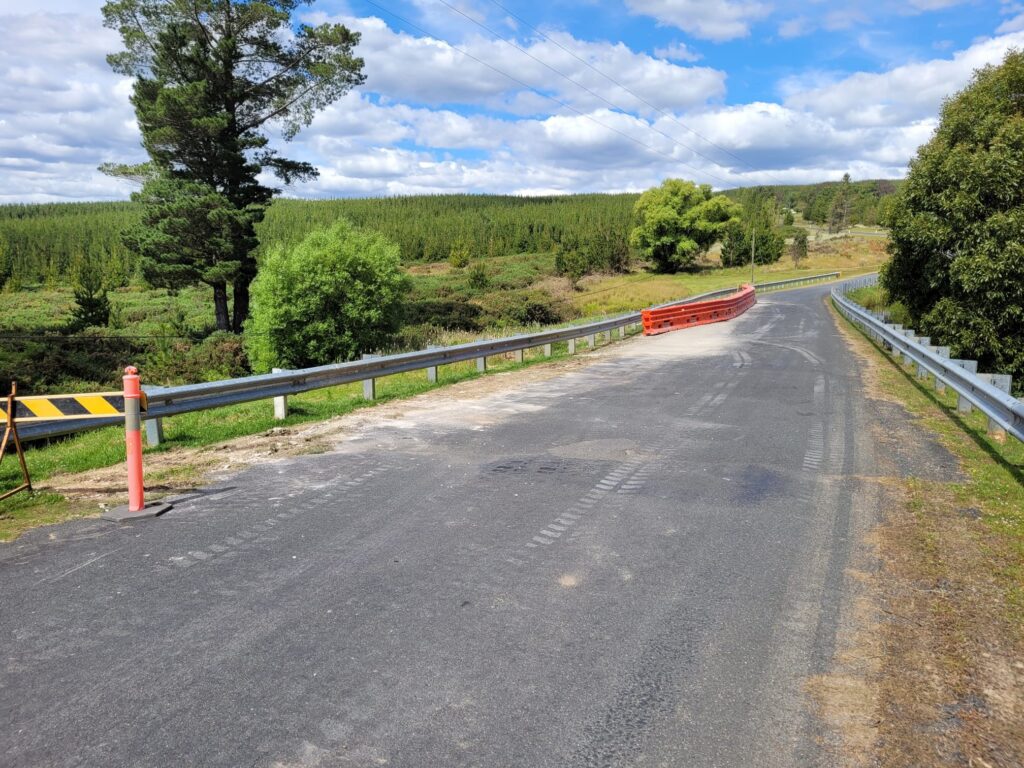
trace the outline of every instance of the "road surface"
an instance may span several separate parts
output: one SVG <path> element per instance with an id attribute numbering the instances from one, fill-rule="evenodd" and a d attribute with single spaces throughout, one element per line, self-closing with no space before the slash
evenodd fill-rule
<path id="1" fill-rule="evenodd" d="M 807 677 L 828 671 L 847 588 L 842 577 L 861 534 L 879 513 L 869 477 L 878 465 L 867 426 L 874 415 L 857 376 L 856 364 L 823 305 L 825 287 L 768 295 L 738 320 L 611 346 L 591 365 L 471 400 L 433 394 L 428 408 L 410 402 L 407 417 L 365 426 L 328 453 L 262 464 L 180 501 L 163 519 L 128 525 L 83 520 L 35 531 L 0 549 L 2 676 L 0 682 L 0 753 L 4 766 L 525 766 L 807 766 L 831 764 L 829 741 L 804 693 Z"/>

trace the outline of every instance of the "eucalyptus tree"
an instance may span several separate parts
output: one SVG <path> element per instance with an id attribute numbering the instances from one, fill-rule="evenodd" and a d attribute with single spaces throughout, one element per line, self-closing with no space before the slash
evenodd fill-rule
<path id="1" fill-rule="evenodd" d="M 110 0 L 102 8 L 105 26 L 119 31 L 125 49 L 106 57 L 113 70 L 134 79 L 131 101 L 154 173 L 143 173 L 142 200 L 153 202 L 140 226 L 161 229 L 156 236 L 133 232 L 128 238 L 137 246 L 158 244 L 141 254 L 153 279 L 165 286 L 192 280 L 200 273 L 212 278 L 218 328 L 240 332 L 249 310 L 249 287 L 257 272 L 255 226 L 278 190 L 264 183 L 266 171 L 286 185 L 318 176 L 317 168 L 307 162 L 282 157 L 270 144 L 270 131 L 275 130 L 290 141 L 321 110 L 364 81 L 363 60 L 354 55 L 360 34 L 334 22 L 310 26 L 296 20 L 297 14 L 310 0 Z M 204 250 L 194 233 L 215 228 L 219 237 Z M 189 240 L 176 250 L 171 240 L 176 232 Z M 165 214 L 178 217 L 168 226 L 158 227 Z M 231 285 L 233 304 L 229 317 L 227 285 Z M 191 234 L 181 219 L 197 224 Z M 175 203 L 174 193 L 183 192 L 184 200 Z M 191 265 L 180 262 L 188 257 L 196 261 Z"/>

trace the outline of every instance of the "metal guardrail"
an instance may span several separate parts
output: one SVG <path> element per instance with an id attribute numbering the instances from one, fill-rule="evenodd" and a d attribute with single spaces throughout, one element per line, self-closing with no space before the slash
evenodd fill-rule
<path id="1" fill-rule="evenodd" d="M 830 291 L 835 306 L 844 316 L 871 336 L 915 364 L 919 373 L 928 372 L 939 382 L 952 388 L 961 397 L 980 410 L 1001 429 L 1024 442 L 1024 404 L 984 379 L 990 374 L 977 374 L 961 364 L 975 361 L 956 361 L 940 354 L 929 344 L 923 344 L 908 336 L 914 332 L 897 324 L 886 323 L 884 317 L 870 311 L 848 298 L 845 294 L 854 289 L 874 284 L 878 279 L 876 274 L 844 282 Z"/>
<path id="2" fill-rule="evenodd" d="M 555 343 L 570 341 L 641 324 L 641 312 L 634 312 L 595 322 L 496 339 L 384 356 L 311 368 L 172 387 L 143 387 L 148 399 L 147 421 L 180 414 L 284 396 L 436 366 L 504 354 Z M 56 437 L 120 423 L 118 418 L 99 418 L 68 422 L 39 423 L 25 426 L 19 432 L 24 441 Z M 822 274 L 754 285 L 763 290 L 801 286 L 837 278 L 840 272 Z M 733 293 L 736 288 L 726 288 L 659 305 L 660 307 L 697 302 Z"/>

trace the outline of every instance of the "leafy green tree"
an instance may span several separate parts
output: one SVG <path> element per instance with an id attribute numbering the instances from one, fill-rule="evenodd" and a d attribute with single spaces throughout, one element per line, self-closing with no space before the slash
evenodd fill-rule
<path id="1" fill-rule="evenodd" d="M 698 261 L 721 236 L 727 224 L 739 218 L 740 206 L 723 195 L 714 195 L 709 185 L 698 186 L 691 182 L 678 179 L 668 179 L 660 186 L 645 191 L 636 203 L 634 213 L 637 224 L 631 233 L 630 244 L 646 258 L 650 260 L 658 271 L 673 272 L 694 267 Z"/>
<path id="2" fill-rule="evenodd" d="M 272 172 L 285 184 L 316 177 L 317 171 L 311 164 L 281 157 L 268 144 L 267 127 L 278 125 L 289 140 L 320 110 L 363 81 L 363 60 L 352 55 L 360 36 L 341 25 L 326 23 L 314 27 L 294 22 L 293 13 L 308 0 L 111 0 L 102 7 L 105 26 L 119 31 L 126 50 L 107 56 L 114 71 L 134 79 L 132 99 L 144 146 L 157 170 L 171 178 L 199 183 L 226 199 L 237 213 L 231 249 L 217 252 L 232 285 L 233 301 L 230 329 L 239 333 L 249 310 L 249 286 L 257 272 L 255 227 L 277 190 L 260 183 L 260 173 Z M 171 269 L 180 270 L 184 265 L 172 262 Z M 226 327 L 218 315 L 218 328 Z M 204 262 L 196 270 L 209 269 Z"/>
<path id="3" fill-rule="evenodd" d="M 740 216 L 726 225 L 722 246 L 721 259 L 723 266 L 734 266 L 749 265 L 752 254 L 756 264 L 767 264 L 774 263 L 780 259 L 784 248 L 784 237 L 775 226 L 777 215 L 777 201 L 769 188 L 757 188 L 744 191 L 742 198 L 742 210 Z"/>
<path id="4" fill-rule="evenodd" d="M 579 280 L 591 272 L 591 264 L 587 255 L 578 250 L 565 250 L 559 249 L 555 256 L 555 269 L 558 274 L 567 278 L 570 286 L 575 291 L 578 287 Z"/>
<path id="5" fill-rule="evenodd" d="M 252 315 L 246 325 L 246 347 L 254 370 L 267 371 L 272 367 L 299 368 L 352 359 L 362 352 L 381 348 L 401 327 L 403 299 L 409 287 L 408 279 L 400 265 L 398 247 L 378 233 L 358 229 L 345 220 L 339 220 L 331 228 L 313 232 L 294 248 L 279 247 L 267 254 L 252 288 L 253 304 Z"/>
<path id="6" fill-rule="evenodd" d="M 922 332 L 951 347 L 954 356 L 978 359 L 980 369 L 1013 374 L 1019 393 L 1024 377 L 1024 170 L 1024 51 L 1008 51 L 1001 65 L 978 69 L 969 85 L 944 103 L 939 126 L 930 141 L 919 149 L 888 216 L 891 259 L 882 271 L 882 284 L 892 298 L 903 303 Z"/>
<path id="7" fill-rule="evenodd" d="M 839 232 L 846 228 L 850 218 L 850 210 L 852 202 L 851 178 L 849 173 L 845 173 L 833 197 L 829 213 L 828 228 L 830 233 Z"/>
<path id="8" fill-rule="evenodd" d="M 791 256 L 795 267 L 799 268 L 801 264 L 808 257 L 808 231 L 800 227 L 794 234 L 793 242 L 791 246 Z"/>
<path id="9" fill-rule="evenodd" d="M 783 219 L 783 224 L 786 226 L 790 226 L 794 225 L 795 219 L 793 212 L 790 208 L 787 207 Z"/>

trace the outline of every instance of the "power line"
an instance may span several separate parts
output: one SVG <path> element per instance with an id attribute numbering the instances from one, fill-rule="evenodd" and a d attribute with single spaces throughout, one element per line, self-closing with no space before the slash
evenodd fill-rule
<path id="1" fill-rule="evenodd" d="M 574 112 L 580 116 L 599 126 L 615 133 L 661 156 L 682 167 L 690 170 L 697 174 L 701 174 L 720 180 L 727 184 L 729 182 L 715 175 L 695 168 L 679 160 L 672 155 L 662 151 L 628 134 L 605 123 L 575 107 L 561 100 L 534 87 L 447 41 L 443 41 L 452 49 L 484 66 L 526 89 L 561 106 Z M 413 29 L 425 35 L 433 37 L 431 33 L 398 14 L 381 5 L 373 0 L 365 0 L 366 3 L 384 12 Z"/>
<path id="2" fill-rule="evenodd" d="M 437 0 L 455 13 L 460 15 L 506 44 L 512 47 L 574 85 L 606 104 L 613 109 L 625 113 L 627 111 L 595 91 L 550 65 L 513 41 L 502 36 L 491 28 L 467 14 L 460 9 L 445 0 Z M 692 147 L 679 141 L 674 137 L 650 124 L 649 129 L 663 136 L 679 146 L 720 167 L 718 162 Z M 727 184 L 731 182 L 707 172 L 707 175 L 722 181 Z M 559 44 L 555 44 L 571 53 Z M 652 109 L 656 109 L 653 105 L 649 105 Z M 627 89 L 616 83 L 621 88 Z"/>
<path id="3" fill-rule="evenodd" d="M 782 181 L 769 172 L 759 169 L 732 152 L 716 143 L 681 121 L 670 112 L 654 105 L 638 94 L 599 69 L 573 51 L 552 38 L 506 7 L 496 0 L 490 0 L 493 4 L 543 38 L 556 46 L 613 84 L 625 91 L 642 103 L 670 120 L 753 171 L 763 173 L 781 185 Z M 710 159 L 698 152 L 703 158 Z"/>

